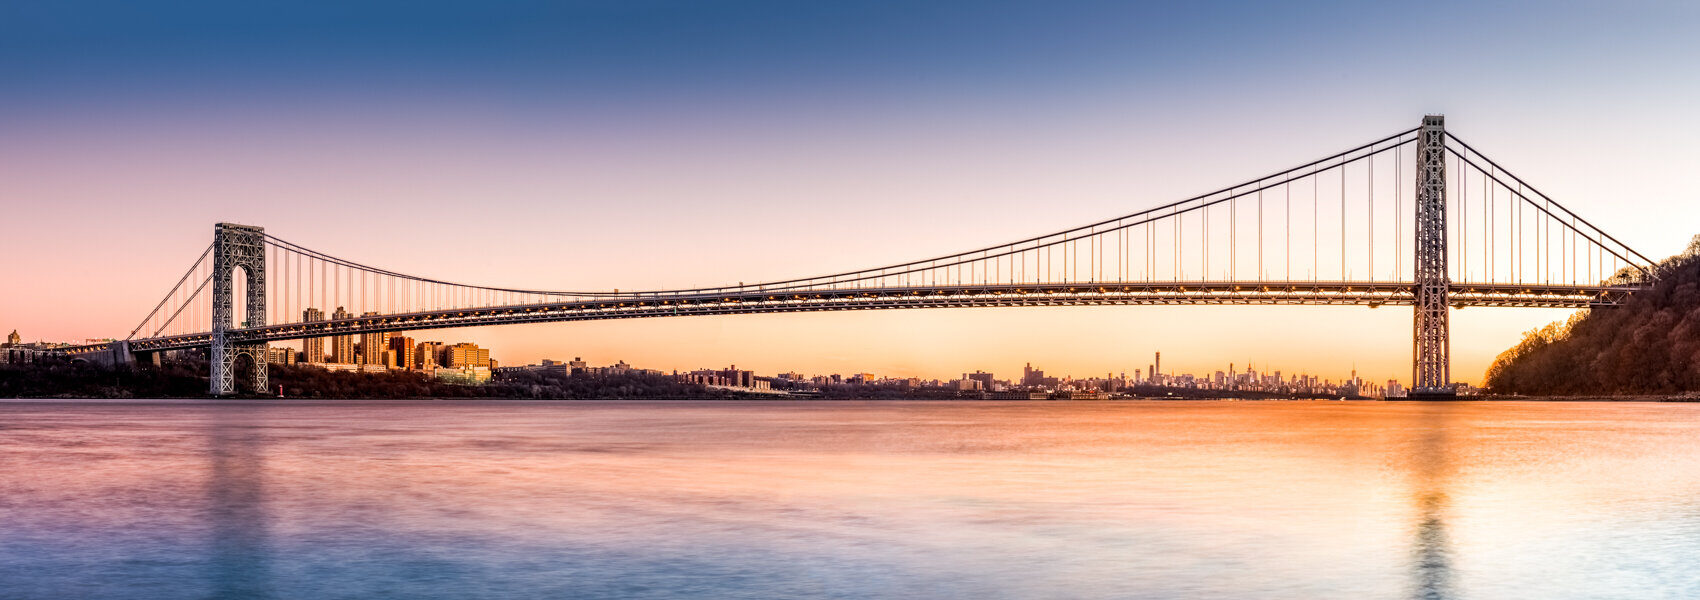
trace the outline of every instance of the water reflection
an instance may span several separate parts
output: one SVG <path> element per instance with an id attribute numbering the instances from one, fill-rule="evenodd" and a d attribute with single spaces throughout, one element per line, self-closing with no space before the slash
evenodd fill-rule
<path id="1" fill-rule="evenodd" d="M 894 402 L 532 403 L 483 401 L 0 403 L 0 599 L 123 598 L 501 599 L 510 598 L 1277 598 L 1281 599 L 1700 598 L 1700 570 L 1688 568 L 1700 554 L 1700 404 L 1154 402 L 998 403 Z"/>
<path id="2" fill-rule="evenodd" d="M 1455 469 L 1448 445 L 1449 416 L 1453 406 L 1447 403 L 1432 403 L 1419 408 L 1415 438 L 1410 445 L 1409 455 L 1412 484 L 1412 499 L 1415 505 L 1417 519 L 1411 559 L 1412 598 L 1420 600 L 1444 600 L 1459 597 L 1454 593 L 1452 551 L 1447 520 L 1450 501 L 1449 492 Z"/>
<path id="3" fill-rule="evenodd" d="M 214 598 L 270 598 L 270 559 L 268 552 L 269 534 L 264 475 L 264 436 L 259 409 L 249 407 L 211 406 L 211 423 L 206 432 L 210 465 L 207 487 L 207 521 L 210 527 L 210 546 L 207 578 Z"/>

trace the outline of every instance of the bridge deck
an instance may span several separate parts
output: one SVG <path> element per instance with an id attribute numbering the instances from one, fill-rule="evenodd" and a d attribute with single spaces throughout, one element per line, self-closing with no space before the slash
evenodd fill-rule
<path id="1" fill-rule="evenodd" d="M 226 333 L 232 343 L 259 343 L 338 335 L 508 324 L 682 316 L 890 309 L 1100 305 L 1412 305 L 1413 295 L 1411 282 L 1189 282 L 1018 284 L 789 290 L 746 288 L 710 294 L 637 294 L 553 303 L 455 309 L 276 325 L 232 330 Z M 1640 287 L 1454 283 L 1450 293 L 1453 306 L 1578 308 L 1616 305 Z M 158 351 L 209 346 L 210 332 L 130 341 L 133 351 Z M 72 354 L 106 350 L 106 344 L 67 349 Z"/>

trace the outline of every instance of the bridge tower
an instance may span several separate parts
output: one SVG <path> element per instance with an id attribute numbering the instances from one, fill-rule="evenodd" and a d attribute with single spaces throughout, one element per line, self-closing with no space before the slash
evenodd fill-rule
<path id="1" fill-rule="evenodd" d="M 1413 387 L 1410 393 L 1411 398 L 1450 398 L 1456 394 L 1449 377 L 1449 343 L 1448 304 L 1449 282 L 1447 261 L 1445 137 L 1444 116 L 1424 116 L 1417 142 L 1415 256 Z"/>
<path id="2" fill-rule="evenodd" d="M 254 388 L 261 392 L 268 387 L 266 344 L 230 344 L 226 331 L 232 328 L 234 313 L 234 277 L 237 266 L 244 270 L 246 284 L 245 321 L 240 328 L 266 325 L 266 254 L 263 228 L 227 223 L 215 225 L 212 284 L 212 322 L 210 394 L 217 396 L 230 394 L 235 392 L 235 364 L 238 357 L 248 355 L 254 363 Z"/>

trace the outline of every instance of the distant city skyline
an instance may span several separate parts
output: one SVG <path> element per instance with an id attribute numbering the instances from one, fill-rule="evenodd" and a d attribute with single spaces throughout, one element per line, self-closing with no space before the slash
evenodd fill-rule
<path id="1" fill-rule="evenodd" d="M 1683 173 L 1700 158 L 1686 133 L 1700 128 L 1700 80 L 1684 76 L 1700 58 L 1690 36 L 1700 9 L 1675 2 L 1545 8 L 1438 3 L 1422 10 L 1470 14 L 1433 28 L 1413 25 L 1413 8 L 1387 5 L 1131 4 L 1076 11 L 1056 4 L 929 3 L 925 7 L 807 6 L 744 2 L 663 9 L 521 2 L 503 19 L 424 1 L 398 21 L 388 9 L 351 7 L 336 20 L 307 5 L 267 11 L 210 1 L 169 7 L 70 1 L 23 8 L 0 25 L 0 200 L 7 205 L 11 259 L 0 262 L 0 316 L 43 340 L 78 340 L 127 332 L 205 244 L 212 222 L 242 222 L 376 266 L 452 280 L 547 289 L 652 289 L 778 279 L 887 264 L 1002 242 L 1160 204 L 1414 125 L 1423 113 L 1447 113 L 1450 128 L 1654 259 L 1678 252 L 1697 228 L 1682 218 L 1697 200 Z M 1335 307 L 1079 307 L 702 317 L 444 331 L 441 336 L 501 348 L 517 364 L 557 355 L 563 339 L 589 360 L 687 367 L 731 358 L 760 371 L 874 372 L 931 377 L 1042 360 L 1061 373 L 1131 370 L 1155 347 L 1170 349 L 1177 371 L 1213 372 L 1224 356 L 1278 356 L 1283 370 L 1320 372 L 1356 362 L 1363 373 L 1410 379 L 1410 309 Z M 1558 309 L 1453 310 L 1453 380 L 1477 384 L 1492 358 L 1531 329 L 1569 315 Z"/>
<path id="2" fill-rule="evenodd" d="M 1031 361 L 1024 363 L 1020 376 L 998 377 L 997 373 L 1011 373 L 1015 370 L 984 370 L 985 366 L 962 372 L 960 378 L 937 374 L 879 373 L 864 369 L 803 374 L 800 370 L 742 371 L 770 378 L 785 378 L 788 374 L 805 380 L 865 378 L 885 380 L 917 379 L 940 384 L 963 379 L 984 379 L 989 391 L 994 383 L 1055 386 L 1059 382 L 1117 379 L 1144 384 L 1189 387 L 1201 383 L 1207 388 L 1230 389 L 1236 374 L 1243 376 L 1255 373 L 1275 377 L 1276 383 L 1303 379 L 1331 385 L 1355 381 L 1373 385 L 1377 391 L 1387 386 L 1369 373 L 1359 373 L 1354 363 L 1343 376 L 1325 371 L 1289 371 L 1265 365 L 1260 368 L 1255 360 L 1225 363 L 1226 367 L 1194 373 L 1163 367 L 1161 351 L 1156 351 L 1147 367 L 1083 374 L 1055 372 L 1048 374 Z M 268 362 L 299 363 L 340 370 L 399 369 L 420 371 L 484 369 L 479 376 L 485 377 L 502 363 L 495 350 L 469 342 L 416 341 L 408 331 L 373 334 L 333 336 L 274 343 L 268 349 Z M 515 369 L 562 364 L 580 368 L 597 363 L 575 354 L 571 361 L 558 360 L 559 352 L 535 360 L 505 363 Z M 704 373 L 701 366 L 691 367 L 640 365 L 657 373 Z M 15 329 L 7 338 L 5 346 L 24 346 L 23 337 Z M 327 340 L 333 347 L 344 346 L 346 355 L 324 354 L 322 349 Z M 26 345 L 47 347 L 75 342 L 39 340 Z M 1408 386 L 1408 379 L 1390 375 L 1385 381 Z M 617 367 L 629 366 L 625 360 L 615 359 L 608 363 Z M 308 308 L 305 316 L 310 318 L 317 309 Z M 380 348 L 375 355 L 366 348 Z"/>

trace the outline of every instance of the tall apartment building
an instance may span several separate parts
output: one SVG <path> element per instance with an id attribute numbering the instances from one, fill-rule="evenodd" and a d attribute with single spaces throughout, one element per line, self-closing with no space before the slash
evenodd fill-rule
<path id="1" fill-rule="evenodd" d="M 390 348 L 390 340 L 391 334 L 386 331 L 381 333 L 367 333 L 361 335 L 361 354 L 360 365 L 380 365 L 393 366 L 393 362 L 388 359 L 386 355 Z M 364 317 L 379 316 L 378 312 L 370 311 L 360 315 Z"/>
<path id="2" fill-rule="evenodd" d="M 354 349 L 355 336 L 351 335 L 332 336 L 331 347 L 331 358 L 329 362 L 344 364 L 353 364 L 357 361 Z M 343 307 L 339 306 L 332 314 L 332 320 L 350 319 L 354 316 Z"/>
<path id="3" fill-rule="evenodd" d="M 300 356 L 301 362 L 312 363 L 325 363 L 325 347 L 323 338 L 308 338 L 303 340 L 303 350 Z M 325 315 L 322 310 L 315 308 L 308 308 L 303 311 L 302 317 L 304 322 L 317 322 L 325 320 Z"/>
<path id="4" fill-rule="evenodd" d="M 416 354 L 417 350 L 414 339 L 397 333 L 390 336 L 389 343 L 389 348 L 396 367 L 407 369 L 414 369 L 421 368 L 418 364 Z"/>

